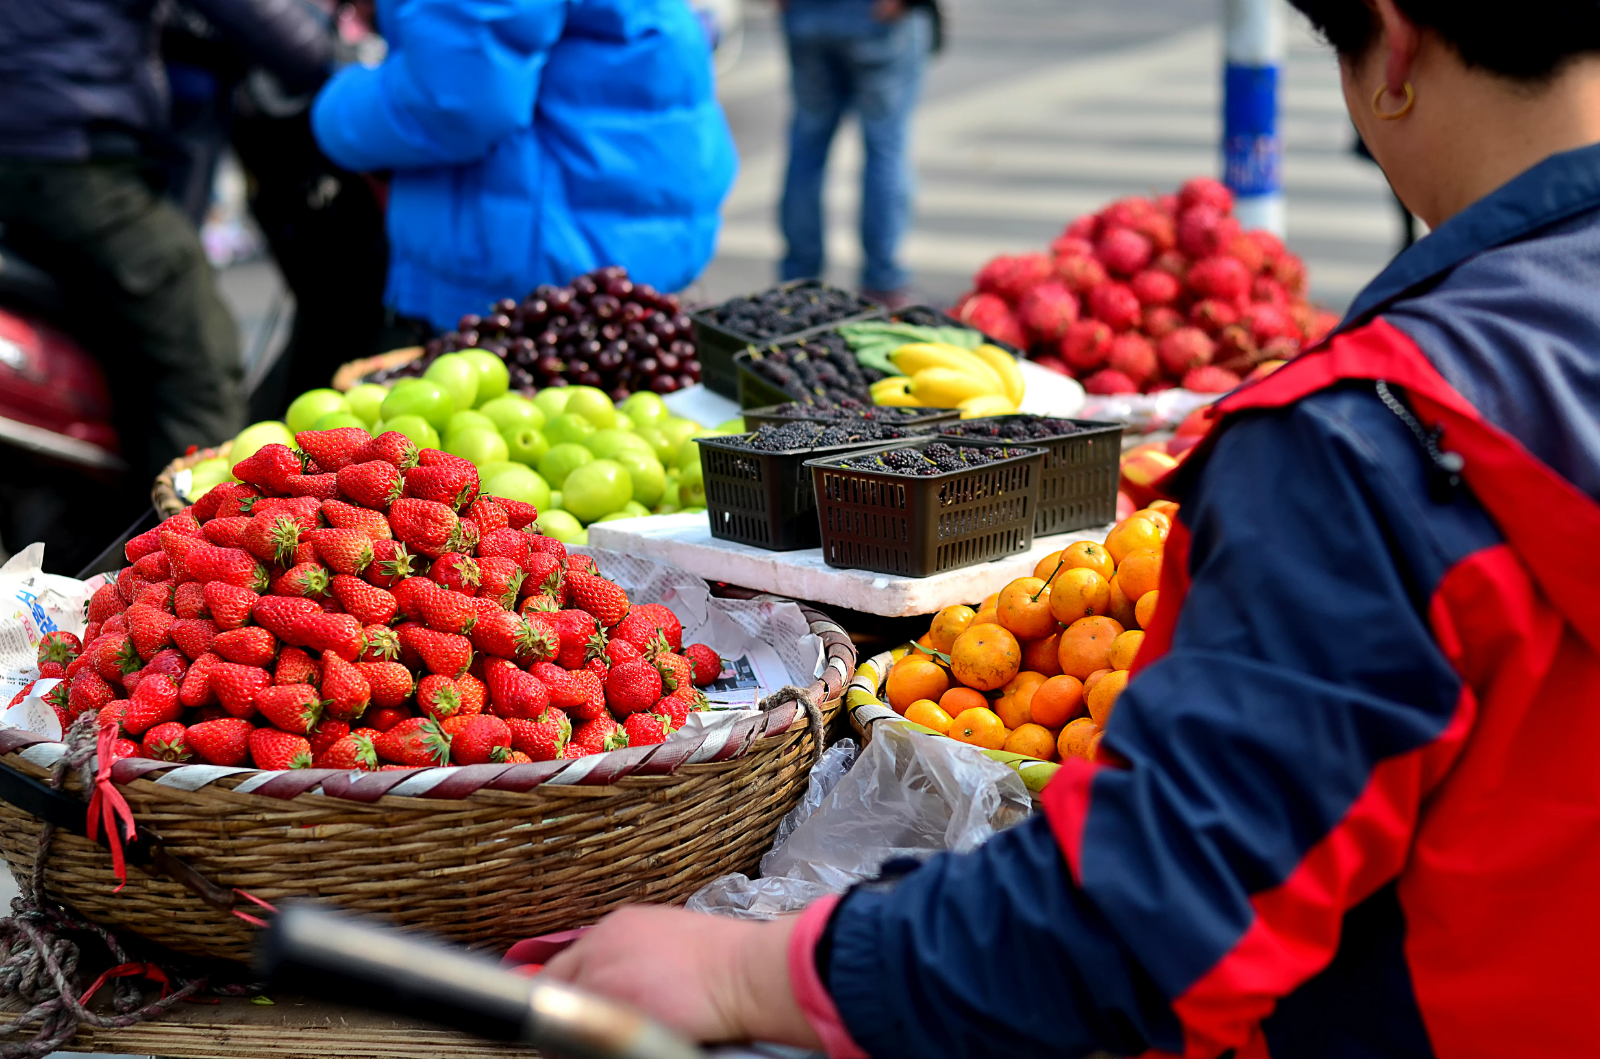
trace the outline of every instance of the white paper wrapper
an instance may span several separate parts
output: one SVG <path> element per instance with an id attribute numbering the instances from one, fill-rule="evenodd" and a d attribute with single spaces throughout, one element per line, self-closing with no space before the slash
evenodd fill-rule
<path id="1" fill-rule="evenodd" d="M 105 579 L 101 576 L 85 581 L 42 572 L 44 545 L 37 542 L 13 556 L 0 570 L 0 709 L 28 683 L 37 678 L 37 645 L 46 633 L 58 630 L 81 636 L 85 627 L 84 613 L 88 599 Z"/>
<path id="2" fill-rule="evenodd" d="M 1215 402 L 1223 395 L 1202 393 L 1181 389 L 1172 389 L 1150 394 L 1134 394 L 1089 396 L 1078 414 L 1079 418 L 1123 423 L 1129 432 L 1144 434 L 1174 429 L 1186 417 L 1196 409 Z"/>

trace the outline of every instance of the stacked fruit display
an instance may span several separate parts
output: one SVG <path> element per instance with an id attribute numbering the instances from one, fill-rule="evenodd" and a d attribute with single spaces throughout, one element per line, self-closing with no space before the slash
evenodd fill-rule
<path id="1" fill-rule="evenodd" d="M 1015 579 L 974 607 L 955 605 L 939 611 L 928 630 L 890 670 L 885 688 L 888 705 L 907 719 L 955 739 L 988 749 L 1003 750 L 1048 761 L 1073 756 L 1094 759 L 1104 725 L 1124 687 L 1157 605 L 1163 546 L 1176 505 L 1163 500 L 1119 522 L 1102 543 L 1077 542 L 1040 560 L 1032 576 Z"/>
<path id="2" fill-rule="evenodd" d="M 442 354 L 477 348 L 489 351 L 508 364 L 512 388 L 521 390 L 572 385 L 596 386 L 619 402 L 635 391 L 668 393 L 697 384 L 701 371 L 689 317 L 682 312 L 677 297 L 631 281 L 625 268 L 610 265 L 578 277 L 565 287 L 541 285 L 520 302 L 503 298 L 485 315 L 469 314 L 461 318 L 456 329 L 428 342 L 421 359 L 401 367 L 375 374 L 370 381 L 383 382 L 420 375 Z"/>
<path id="3" fill-rule="evenodd" d="M 239 482 L 218 485 L 196 504 L 127 543 L 128 567 L 92 595 L 83 642 L 55 633 L 40 645 L 41 673 L 66 677 L 49 695 L 65 727 L 88 711 L 119 728 L 116 754 L 276 769 L 314 766 L 347 769 L 548 760 L 661 741 L 706 701 L 696 689 L 715 679 L 722 663 L 708 646 L 682 644 L 682 626 L 667 607 L 631 602 L 621 587 L 599 575 L 593 560 L 536 531 L 534 506 L 481 494 L 475 465 L 391 431 L 375 437 L 355 427 L 297 434 L 298 449 L 268 443 L 234 467 Z"/>
<path id="4" fill-rule="evenodd" d="M 1185 183 L 1177 195 L 1124 199 L 1070 224 L 1046 253 L 996 257 L 976 274 L 973 290 L 952 311 L 958 318 L 1002 341 L 1030 349 L 1033 360 L 1079 378 L 1091 394 L 1147 393 L 1179 386 L 1199 392 L 1224 392 L 1254 370 L 1269 370 L 1327 334 L 1338 319 L 1306 301 L 1307 277 L 1303 262 L 1266 231 L 1244 231 L 1232 214 L 1232 193 L 1216 180 L 1198 178 Z"/>

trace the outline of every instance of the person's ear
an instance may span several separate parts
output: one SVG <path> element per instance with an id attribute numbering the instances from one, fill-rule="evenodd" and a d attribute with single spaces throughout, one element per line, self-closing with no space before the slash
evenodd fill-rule
<path id="1" fill-rule="evenodd" d="M 1385 85 L 1389 93 L 1398 96 L 1404 95 L 1421 42 L 1421 34 L 1416 24 L 1400 10 L 1395 0 L 1367 0 L 1380 22 L 1383 46 L 1387 52 L 1385 59 Z"/>

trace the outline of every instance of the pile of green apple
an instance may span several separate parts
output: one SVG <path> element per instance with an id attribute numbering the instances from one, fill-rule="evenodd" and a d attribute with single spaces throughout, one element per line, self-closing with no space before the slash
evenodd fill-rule
<path id="1" fill-rule="evenodd" d="M 227 457 L 200 462 L 191 470 L 190 500 L 232 476 L 232 466 L 272 441 L 291 445 L 298 431 L 356 427 L 379 433 L 397 430 L 422 447 L 439 448 L 477 464 L 482 492 L 530 503 L 538 507 L 541 531 L 566 543 L 586 543 L 589 523 L 705 508 L 704 483 L 695 436 L 742 432 L 742 423 L 735 419 L 712 430 L 671 414 L 659 394 L 635 392 L 618 406 L 600 389 L 583 386 L 550 387 L 529 398 L 508 391 L 508 372 L 501 358 L 480 349 L 439 356 L 422 377 L 400 379 L 391 387 L 365 383 L 344 394 L 324 388 L 303 393 L 289 406 L 284 420 L 253 424 L 235 438 Z"/>

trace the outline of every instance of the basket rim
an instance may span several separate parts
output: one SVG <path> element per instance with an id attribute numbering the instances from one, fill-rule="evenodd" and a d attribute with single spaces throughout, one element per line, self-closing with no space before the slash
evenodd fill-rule
<path id="1" fill-rule="evenodd" d="M 876 476 L 880 478 L 913 482 L 939 482 L 953 477 L 978 473 L 986 469 L 1009 466 L 1016 462 L 1047 456 L 1049 451 L 1035 445 L 1014 445 L 1019 451 L 1013 455 L 977 466 L 933 475 L 904 475 L 889 471 L 880 471 L 867 468 L 845 467 L 836 461 L 871 454 L 871 449 L 832 456 L 820 457 L 805 461 L 805 467 L 833 470 Z M 949 443 L 946 435 L 939 434 L 911 439 L 903 439 L 878 446 L 885 451 L 909 447 L 923 447 L 934 442 Z M 965 443 L 977 440 L 962 438 L 958 442 Z M 995 447 L 991 445 L 975 447 Z"/>
<path id="2" fill-rule="evenodd" d="M 1040 445 L 1046 443 L 1096 435 L 1114 430 L 1121 434 L 1122 424 L 1108 421 L 1080 419 L 1073 417 L 1044 415 L 1019 412 L 961 420 L 943 425 L 939 432 L 941 436 L 958 438 L 963 441 L 991 443 L 1008 441 L 1012 439 L 971 437 L 951 432 L 953 428 L 969 423 L 978 423 L 1025 418 L 1035 420 L 1059 420 L 1074 424 L 1081 429 L 1044 438 L 1026 439 L 1017 444 Z"/>
<path id="3" fill-rule="evenodd" d="M 178 495 L 175 484 L 175 476 L 181 471 L 192 468 L 205 460 L 227 456 L 231 450 L 233 439 L 228 439 L 213 447 L 199 449 L 174 459 L 158 474 L 152 485 L 151 494 L 152 504 L 163 519 L 180 512 L 189 502 Z"/>
<path id="4" fill-rule="evenodd" d="M 403 366 L 425 355 L 425 346 L 417 345 L 398 348 L 374 355 L 345 362 L 336 369 L 329 383 L 329 387 L 342 393 L 354 388 L 367 375 L 374 371 Z"/>
<path id="5" fill-rule="evenodd" d="M 697 444 L 704 444 L 719 451 L 743 455 L 785 457 L 821 453 L 844 453 L 848 450 L 886 446 L 899 442 L 917 440 L 924 436 L 890 439 L 877 439 L 843 443 L 831 446 L 808 446 L 784 450 L 760 450 L 733 445 L 734 440 L 752 437 L 757 432 L 751 431 L 736 435 L 706 436 L 690 439 Z"/>

